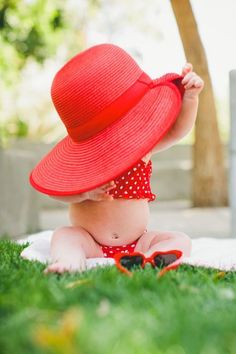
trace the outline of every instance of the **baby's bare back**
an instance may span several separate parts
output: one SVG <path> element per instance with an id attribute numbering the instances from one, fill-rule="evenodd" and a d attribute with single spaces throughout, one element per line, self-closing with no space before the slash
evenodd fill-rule
<path id="1" fill-rule="evenodd" d="M 71 224 L 74 226 L 80 226 L 89 232 L 98 243 L 112 246 L 131 243 L 140 237 L 144 232 L 147 226 L 149 217 L 149 212 L 148 199 L 121 199 L 114 199 L 110 201 L 100 201 L 86 200 L 80 203 L 74 203 L 70 204 L 69 213 Z"/>

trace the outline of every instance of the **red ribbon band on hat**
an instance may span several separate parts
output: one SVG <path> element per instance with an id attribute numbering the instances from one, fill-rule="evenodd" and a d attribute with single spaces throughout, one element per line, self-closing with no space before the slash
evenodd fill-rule
<path id="1" fill-rule="evenodd" d="M 132 108 L 137 104 L 146 93 L 149 89 L 155 86 L 152 80 L 147 74 L 143 72 L 136 82 L 127 90 L 100 113 L 94 117 L 89 121 L 79 126 L 72 128 L 67 128 L 68 133 L 74 142 L 78 142 L 82 141 L 94 135 L 105 128 L 128 112 Z"/>

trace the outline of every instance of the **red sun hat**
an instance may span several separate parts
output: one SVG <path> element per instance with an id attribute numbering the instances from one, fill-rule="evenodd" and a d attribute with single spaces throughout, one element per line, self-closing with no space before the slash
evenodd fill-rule
<path id="1" fill-rule="evenodd" d="M 34 188 L 45 194 L 62 196 L 77 194 L 94 189 L 117 177 L 135 164 L 153 148 L 169 130 L 175 121 L 180 111 L 184 89 L 181 83 L 183 77 L 177 74 L 167 74 L 158 79 L 153 80 L 145 73 L 141 69 L 132 57 L 118 46 L 111 44 L 100 44 L 83 51 L 67 62 L 57 73 L 52 83 L 51 91 L 52 101 L 69 134 L 55 146 L 36 166 L 31 173 L 30 182 Z"/>

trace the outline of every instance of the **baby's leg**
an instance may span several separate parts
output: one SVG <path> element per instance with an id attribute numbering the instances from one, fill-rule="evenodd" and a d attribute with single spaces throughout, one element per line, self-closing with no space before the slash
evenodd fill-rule
<path id="1" fill-rule="evenodd" d="M 51 243 L 50 256 L 51 254 L 52 263 L 45 269 L 45 273 L 52 272 L 62 273 L 66 271 L 71 271 L 69 272 L 85 270 L 86 266 L 86 258 L 99 257 L 103 257 L 103 253 L 100 246 L 99 246 L 88 232 L 84 228 L 80 227 L 62 227 L 55 230 L 52 237 Z"/>
<path id="2" fill-rule="evenodd" d="M 145 253 L 146 256 L 150 256 L 153 252 L 158 251 L 179 250 L 183 252 L 183 256 L 190 256 L 191 250 L 191 240 L 189 236 L 184 233 L 176 231 L 167 231 L 163 232 L 147 232 L 142 235 L 139 240 L 134 250 L 140 252 Z"/>

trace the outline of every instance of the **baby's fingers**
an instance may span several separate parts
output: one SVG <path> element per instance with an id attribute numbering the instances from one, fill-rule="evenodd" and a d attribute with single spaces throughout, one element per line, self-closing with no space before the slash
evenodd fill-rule
<path id="1" fill-rule="evenodd" d="M 182 70 L 182 75 L 185 76 L 185 75 L 193 70 L 193 65 L 190 63 L 186 63 Z"/>
<path id="2" fill-rule="evenodd" d="M 114 181 L 112 181 L 108 182 L 108 183 L 101 187 L 101 190 L 106 191 L 110 190 L 114 188 L 116 186 Z"/>
<path id="3" fill-rule="evenodd" d="M 194 72 L 190 72 L 186 74 L 183 79 L 181 83 L 183 84 L 183 85 L 188 83 L 191 79 L 197 76 Z"/>
<path id="4" fill-rule="evenodd" d="M 190 80 L 188 82 L 184 87 L 185 87 L 185 89 L 195 88 L 199 88 L 203 87 L 204 83 L 203 84 L 203 80 L 200 79 L 200 78 L 196 76 L 194 77 Z"/>
<path id="5" fill-rule="evenodd" d="M 97 195 L 97 200 L 102 201 L 106 201 L 106 200 L 110 201 L 113 200 L 113 196 L 108 194 L 109 193 L 102 193 Z"/>
<path id="6" fill-rule="evenodd" d="M 106 198 L 104 200 L 112 201 L 114 199 L 112 195 L 107 194 L 106 193 L 104 198 Z"/>
<path id="7" fill-rule="evenodd" d="M 186 88 L 184 89 L 188 89 L 192 87 L 196 87 L 196 85 L 195 85 L 197 81 L 196 77 L 192 77 L 194 78 L 190 79 L 184 87 Z"/>

